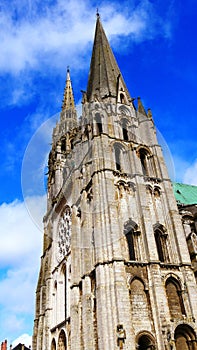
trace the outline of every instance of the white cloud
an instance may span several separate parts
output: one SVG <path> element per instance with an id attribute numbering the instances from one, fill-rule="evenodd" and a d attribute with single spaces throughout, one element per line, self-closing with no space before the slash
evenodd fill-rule
<path id="1" fill-rule="evenodd" d="M 42 233 L 35 225 L 28 214 L 25 203 L 17 200 L 9 204 L 5 203 L 0 206 L 1 238 L 1 244 L 0 265 L 1 269 L 0 276 L 0 338 L 11 340 L 25 331 L 31 333 L 33 326 L 33 317 L 34 311 L 35 291 L 41 254 L 42 240 Z M 27 199 L 31 206 L 36 208 L 35 211 L 40 218 L 40 222 L 43 215 L 44 201 L 44 197 L 33 197 Z M 2 333 L 6 330 L 6 334 Z"/>
<path id="2" fill-rule="evenodd" d="M 0 25 L 1 29 L 0 34 L 1 45 L 0 68 L 1 71 L 17 74 L 26 69 L 42 69 L 46 66 L 65 69 L 65 63 L 71 59 L 74 67 L 80 55 L 80 68 L 82 65 L 82 57 L 85 58 L 88 44 L 92 41 L 93 37 L 94 25 L 95 19 L 93 15 L 95 11 L 94 5 L 87 1 L 76 1 L 78 0 L 66 1 L 59 0 L 53 4 L 45 0 L 41 6 L 40 2 L 35 2 L 31 7 L 29 4 L 21 6 L 17 0 L 12 7 L 5 7 L 2 12 Z M 99 9 L 108 35 L 122 35 L 126 36 L 130 35 L 135 40 L 140 40 L 152 38 L 157 35 L 161 35 L 166 36 L 166 28 L 169 28 L 156 12 L 151 2 L 147 0 L 142 0 L 134 9 L 131 5 L 126 12 L 124 6 L 118 6 L 116 2 L 111 2 L 110 5 L 101 5 Z M 17 98 L 17 92 L 14 97 Z"/>
<path id="3" fill-rule="evenodd" d="M 12 346 L 14 347 L 18 345 L 19 343 L 23 344 L 27 347 L 32 344 L 32 337 L 27 334 L 23 334 L 20 336 L 12 342 Z"/>
<path id="4" fill-rule="evenodd" d="M 195 161 L 190 166 L 186 168 L 183 178 L 183 182 L 187 184 L 196 185 L 197 187 L 197 159 L 195 159 Z"/>
<path id="5" fill-rule="evenodd" d="M 40 254 L 40 248 L 42 236 L 40 230 L 38 230 L 28 213 L 25 203 L 16 200 L 11 203 L 3 203 L 0 207 L 0 212 L 1 232 L 2 236 L 1 243 L 0 266 L 9 266 L 13 264 L 21 265 L 21 259 L 30 261 L 32 254 L 36 255 Z M 36 216 L 35 219 L 38 224 L 42 227 L 41 223 L 41 219 L 44 213 L 44 205 L 45 197 L 41 196 L 35 197 L 27 198 L 27 204 L 33 208 Z"/>

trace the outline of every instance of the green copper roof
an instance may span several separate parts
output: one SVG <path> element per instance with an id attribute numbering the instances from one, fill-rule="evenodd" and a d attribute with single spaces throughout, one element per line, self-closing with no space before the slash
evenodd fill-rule
<path id="1" fill-rule="evenodd" d="M 179 205 L 180 204 L 189 205 L 193 204 L 197 204 L 197 186 L 184 184 L 180 183 L 173 183 L 173 188 L 175 197 Z"/>

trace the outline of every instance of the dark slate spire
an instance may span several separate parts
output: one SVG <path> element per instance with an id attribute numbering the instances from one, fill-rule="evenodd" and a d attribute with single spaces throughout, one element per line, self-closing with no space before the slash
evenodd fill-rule
<path id="1" fill-rule="evenodd" d="M 124 103 L 128 104 L 131 99 L 118 66 L 101 23 L 99 14 L 97 14 L 97 18 L 95 35 L 92 55 L 88 82 L 87 93 L 87 98 L 88 102 L 99 100 L 101 101 L 106 98 L 114 99 L 118 102 Z"/>

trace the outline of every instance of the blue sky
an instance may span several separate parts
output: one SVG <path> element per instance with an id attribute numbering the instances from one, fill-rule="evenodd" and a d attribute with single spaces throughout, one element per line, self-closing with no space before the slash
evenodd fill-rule
<path id="1" fill-rule="evenodd" d="M 129 90 L 132 97 L 140 96 L 146 108 L 151 107 L 155 123 L 171 152 L 175 169 L 173 180 L 197 185 L 196 115 L 197 105 L 196 99 L 197 91 L 197 43 L 196 36 L 197 0 L 180 1 L 176 0 L 107 1 L 51 0 L 0 0 L 0 38 L 1 42 L 0 65 L 0 108 L 1 118 L 0 145 L 1 149 L 0 198 L 1 245 L 0 268 L 0 341 L 6 338 L 12 342 L 23 334 L 31 335 L 32 331 L 34 308 L 34 295 L 39 265 L 39 258 L 41 254 L 42 230 L 41 218 L 45 209 L 45 183 L 44 176 L 47 152 L 50 146 L 52 127 L 58 117 L 62 101 L 67 66 L 70 66 L 71 75 L 77 109 L 80 110 L 81 91 L 86 89 L 96 17 L 96 8 L 98 7 L 104 27 Z M 26 336 L 26 345 L 31 340 Z"/>

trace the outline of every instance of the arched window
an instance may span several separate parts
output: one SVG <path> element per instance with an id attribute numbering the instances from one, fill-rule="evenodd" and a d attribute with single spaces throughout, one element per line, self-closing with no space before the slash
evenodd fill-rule
<path id="1" fill-rule="evenodd" d="M 162 235 L 160 230 L 156 230 L 154 234 L 155 234 L 155 238 L 157 249 L 159 260 L 162 262 L 164 262 L 164 257 L 162 245 Z"/>
<path id="2" fill-rule="evenodd" d="M 61 330 L 60 335 L 59 333 L 58 344 L 58 349 L 56 350 L 65 350 L 67 349 L 66 342 L 66 336 L 64 330 Z"/>
<path id="3" fill-rule="evenodd" d="M 120 96 L 120 103 L 123 104 L 125 103 L 125 97 L 123 93 L 121 91 Z"/>
<path id="4" fill-rule="evenodd" d="M 127 119 L 122 119 L 122 123 L 120 124 L 122 124 L 122 128 L 123 138 L 125 141 L 128 141 L 128 123 Z"/>
<path id="5" fill-rule="evenodd" d="M 129 259 L 132 260 L 136 260 L 135 254 L 134 243 L 133 236 L 134 234 L 133 229 L 129 228 L 131 229 L 126 233 L 126 237 L 128 246 L 129 254 Z"/>
<path id="6" fill-rule="evenodd" d="M 174 321 L 174 319 L 182 319 L 183 315 L 187 315 L 186 314 L 183 302 L 181 290 L 179 282 L 174 278 L 170 277 L 166 282 L 166 291 L 168 302 L 171 317 Z"/>
<path id="7" fill-rule="evenodd" d="M 196 350 L 197 348 L 197 344 L 196 335 L 193 329 L 189 326 L 185 324 L 181 324 L 179 325 L 178 325 L 175 331 L 175 335 L 174 335 L 176 350 L 191 350 L 189 349 Z"/>
<path id="8" fill-rule="evenodd" d="M 139 151 L 139 155 L 141 163 L 143 175 L 147 176 L 148 174 L 148 168 L 147 157 L 148 153 L 145 149 L 141 148 Z"/>
<path id="9" fill-rule="evenodd" d="M 133 323 L 139 325 L 139 320 L 143 320 L 143 327 L 148 327 L 150 326 L 151 318 L 149 300 L 148 295 L 148 291 L 145 290 L 145 288 L 144 284 L 142 280 L 138 278 L 134 278 L 131 283 L 130 286 L 130 292 L 131 310 L 131 314 Z"/>
<path id="10" fill-rule="evenodd" d="M 155 341 L 154 341 L 153 337 L 148 334 L 144 333 L 146 334 L 143 334 L 138 337 L 137 345 L 138 350 L 152 350 L 156 349 L 155 345 Z"/>
<path id="11" fill-rule="evenodd" d="M 56 343 L 54 337 L 51 344 L 51 350 L 56 350 Z"/>
<path id="12" fill-rule="evenodd" d="M 121 151 L 119 147 L 117 145 L 115 148 L 115 158 L 116 170 L 120 170 L 119 171 L 121 170 L 121 166 L 120 162 L 121 164 L 121 159 L 120 154 L 121 156 Z"/>
<path id="13" fill-rule="evenodd" d="M 167 249 L 167 241 L 166 243 L 167 237 L 166 230 L 163 226 L 163 225 L 156 223 L 158 224 L 154 225 L 154 232 L 156 245 L 157 249 L 158 257 L 161 262 L 167 262 L 169 261 Z"/>
<path id="14" fill-rule="evenodd" d="M 97 113 L 95 114 L 96 128 L 96 132 L 99 136 L 103 131 L 102 124 L 102 120 L 100 114 L 101 113 Z"/>
<path id="15" fill-rule="evenodd" d="M 115 143 L 113 147 L 114 149 L 115 166 L 116 170 L 121 171 L 122 171 L 126 168 L 127 164 L 127 155 L 125 149 L 122 144 L 118 143 Z"/>
<path id="16" fill-rule="evenodd" d="M 127 241 L 129 256 L 129 260 L 133 261 L 137 260 L 138 256 L 138 249 L 139 251 L 138 242 L 138 237 L 140 233 L 138 226 L 135 222 L 130 219 L 125 223 L 124 228 L 124 233 L 126 237 Z"/>

